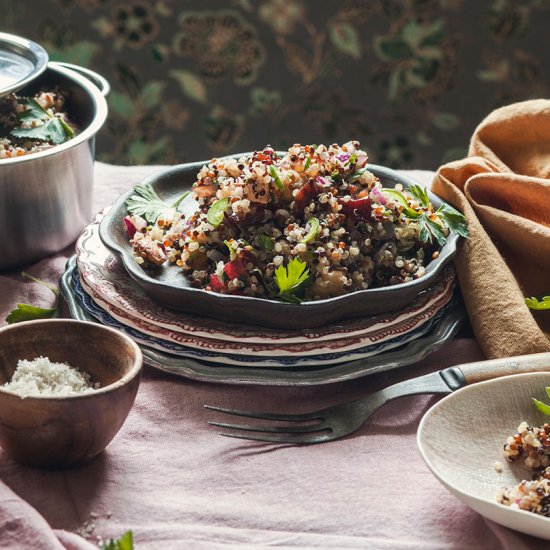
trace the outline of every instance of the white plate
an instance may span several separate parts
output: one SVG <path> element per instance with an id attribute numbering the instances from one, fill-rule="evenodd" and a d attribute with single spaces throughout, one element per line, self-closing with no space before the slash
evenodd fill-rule
<path id="1" fill-rule="evenodd" d="M 532 397 L 548 402 L 544 387 L 550 386 L 550 373 L 532 373 L 508 376 L 468 386 L 446 397 L 435 405 L 425 414 L 418 428 L 417 441 L 421 455 L 432 472 L 447 489 L 478 513 L 497 523 L 521 532 L 550 540 L 550 519 L 533 513 L 511 508 L 497 502 L 496 497 L 500 487 L 513 487 L 523 479 L 530 479 L 529 471 L 519 465 L 506 462 L 502 450 L 507 437 L 514 434 L 522 420 L 534 425 L 540 425 L 550 420 L 535 409 L 531 402 Z M 498 460 L 502 465 L 502 472 L 498 472 L 494 465 Z"/>

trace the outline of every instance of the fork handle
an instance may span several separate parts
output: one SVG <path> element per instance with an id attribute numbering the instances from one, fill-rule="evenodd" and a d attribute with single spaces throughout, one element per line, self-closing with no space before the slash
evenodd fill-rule
<path id="1" fill-rule="evenodd" d="M 464 378 L 465 384 L 470 384 L 503 376 L 515 374 L 535 372 L 550 372 L 550 352 L 495 359 L 462 364 L 453 368 L 460 370 Z"/>

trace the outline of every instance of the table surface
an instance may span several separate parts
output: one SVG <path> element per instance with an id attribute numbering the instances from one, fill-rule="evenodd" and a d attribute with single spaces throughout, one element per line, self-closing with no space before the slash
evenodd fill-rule
<path id="1" fill-rule="evenodd" d="M 241 548 L 435 548 L 547 548 L 548 543 L 507 529 L 485 519 L 463 505 L 439 483 L 424 464 L 416 447 L 416 430 L 423 413 L 440 398 L 433 396 L 413 396 L 389 403 L 355 433 L 339 441 L 305 447 L 248 442 L 222 437 L 205 423 L 213 416 L 202 408 L 204 404 L 241 408 L 295 412 L 311 410 L 355 398 L 400 380 L 484 357 L 467 328 L 453 341 L 417 365 L 330 386 L 299 388 L 230 386 L 197 382 L 174 377 L 146 367 L 136 402 L 124 426 L 105 452 L 91 463 L 71 470 L 51 472 L 22 467 L 0 453 L 0 542 L 1 548 L 21 548 L 21 532 L 39 548 L 86 548 L 90 546 L 70 533 L 88 526 L 88 539 L 116 537 L 131 528 L 138 548 L 222 548 L 232 545 Z M 109 204 L 120 194 L 160 167 L 150 166 L 118 167 L 97 163 L 93 211 Z M 0 275 L 0 319 L 20 301 L 48 307 L 53 295 L 38 285 L 24 281 L 16 272 Z M 68 257 L 75 251 L 73 246 L 26 269 L 32 274 L 56 284 Z M 429 183 L 430 172 L 409 172 L 411 176 Z"/>

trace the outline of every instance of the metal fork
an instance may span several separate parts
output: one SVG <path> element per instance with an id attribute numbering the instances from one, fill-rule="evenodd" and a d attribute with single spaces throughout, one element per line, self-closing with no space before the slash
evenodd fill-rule
<path id="1" fill-rule="evenodd" d="M 512 374 L 535 372 L 550 371 L 550 352 L 462 364 L 398 383 L 350 402 L 340 404 L 309 413 L 291 414 L 246 411 L 205 405 L 206 409 L 236 416 L 271 421 L 275 423 L 242 424 L 208 421 L 209 425 L 236 431 L 224 432 L 220 434 L 229 437 L 268 442 L 294 444 L 316 444 L 340 438 L 350 434 L 358 429 L 378 409 L 391 400 L 405 396 L 430 393 L 448 394 L 468 384 Z"/>

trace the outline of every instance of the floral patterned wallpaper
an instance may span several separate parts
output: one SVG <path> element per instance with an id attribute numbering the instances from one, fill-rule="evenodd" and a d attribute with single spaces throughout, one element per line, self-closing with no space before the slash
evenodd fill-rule
<path id="1" fill-rule="evenodd" d="M 32 38 L 46 47 L 52 59 L 80 64 L 102 73 L 112 84 L 109 121 L 99 137 L 98 155 L 101 160 L 118 164 L 186 162 L 262 147 L 267 143 L 283 149 L 295 142 L 328 143 L 359 139 L 370 155 L 371 161 L 395 167 L 435 169 L 442 162 L 463 156 L 475 126 L 491 109 L 508 103 L 549 94 L 548 34 L 550 27 L 550 0 L 85 0 L 34 0 L 33 17 L 28 17 L 28 3 L 0 0 L 0 29 Z"/>

